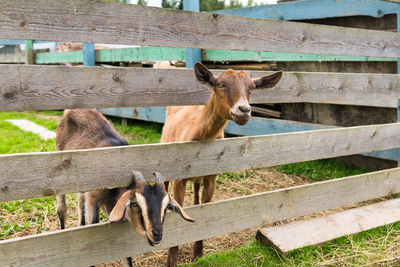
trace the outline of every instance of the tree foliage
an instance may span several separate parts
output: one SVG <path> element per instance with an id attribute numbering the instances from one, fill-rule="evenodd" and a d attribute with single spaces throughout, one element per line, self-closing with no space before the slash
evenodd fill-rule
<path id="1" fill-rule="evenodd" d="M 145 0 L 138 0 L 137 5 L 139 5 L 146 6 L 147 5 L 147 1 Z"/>
<path id="2" fill-rule="evenodd" d="M 183 7 L 183 1 L 181 0 L 162 0 L 161 5 L 164 8 L 181 9 L 182 11 Z"/>
<path id="3" fill-rule="evenodd" d="M 229 4 L 225 4 L 225 0 L 200 0 L 200 11 L 204 11 L 205 12 L 209 11 L 226 9 L 239 8 L 245 7 L 241 2 L 240 0 L 230 0 Z M 164 8 L 183 9 L 183 0 L 162 0 L 162 7 Z M 254 0 L 248 0 L 247 6 L 252 6 L 257 5 Z M 195 1 L 197 0 L 192 0 Z"/>

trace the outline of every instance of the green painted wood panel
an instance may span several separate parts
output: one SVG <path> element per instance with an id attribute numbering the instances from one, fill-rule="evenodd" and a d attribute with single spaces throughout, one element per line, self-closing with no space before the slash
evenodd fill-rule
<path id="1" fill-rule="evenodd" d="M 253 61 L 257 62 L 266 61 L 397 61 L 397 58 L 383 58 L 369 57 L 347 56 L 323 55 L 286 53 L 264 52 L 243 51 L 221 50 L 203 50 L 203 61 L 220 61 L 224 62 L 245 61 Z M 185 60 L 185 49 L 181 48 L 155 47 L 138 47 L 134 48 L 110 49 L 96 50 L 96 62 L 124 62 L 147 61 Z M 69 52 L 45 53 L 36 53 L 36 64 L 47 64 L 71 62 L 83 63 L 83 51 L 71 51 Z"/>
<path id="2" fill-rule="evenodd" d="M 51 52 L 43 53 L 37 53 L 36 56 L 36 64 L 44 64 L 65 63 L 82 63 L 83 61 L 83 51 L 70 51 L 68 52 L 63 52 L 49 53 Z"/>

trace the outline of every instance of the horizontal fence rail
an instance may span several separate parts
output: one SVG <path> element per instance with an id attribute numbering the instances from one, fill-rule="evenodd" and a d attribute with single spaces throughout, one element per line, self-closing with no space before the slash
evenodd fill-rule
<path id="1" fill-rule="evenodd" d="M 392 57 L 398 57 L 400 53 L 400 37 L 397 33 L 375 31 L 291 22 L 239 17 L 216 14 L 181 11 L 158 8 L 129 5 L 118 3 L 104 3 L 88 0 L 2 0 L 2 22 L 0 26 L 0 38 L 54 41 L 63 41 L 118 44 L 132 44 L 137 45 L 213 49 L 230 49 L 256 51 L 289 52 L 315 54 L 326 54 L 352 56 Z M 49 14 L 58 14 L 50 17 Z"/>
<path id="2" fill-rule="evenodd" d="M 79 67 L 49 66 L 28 66 L 0 65 L 0 110 L 33 110 L 79 108 L 92 108 L 146 106 L 189 105 L 204 104 L 208 99 L 211 91 L 208 86 L 200 83 L 196 80 L 193 70 L 177 69 L 108 68 L 94 67 L 89 68 Z M 282 79 L 274 89 L 256 90 L 251 98 L 251 103 L 273 103 L 306 102 L 376 106 L 395 108 L 400 97 L 400 76 L 392 74 L 361 74 L 285 72 Z M 258 77 L 269 73 L 268 72 L 248 71 L 254 77 Z M 221 72 L 215 71 L 216 75 Z"/>
<path id="3" fill-rule="evenodd" d="M 289 163 L 342 156 L 380 150 L 400 147 L 400 123 L 364 126 L 260 136 L 230 138 L 209 142 L 185 142 L 143 145 L 70 151 L 0 155 L 0 201 L 47 196 L 62 193 L 70 193 L 105 188 L 127 186 L 130 182 L 130 170 L 134 169 L 142 172 L 147 177 L 152 177 L 152 172 L 156 171 L 162 173 L 167 180 L 187 178 L 226 172 L 266 167 Z"/>
<path id="4" fill-rule="evenodd" d="M 8 240 L 0 242 L 0 261 L 3 265 L 12 266 L 22 265 L 27 266 L 59 265 L 86 266 L 144 253 L 186 243 L 230 233 L 282 220 L 310 214 L 320 211 L 352 204 L 400 192 L 400 168 L 382 171 L 289 188 L 258 194 L 189 207 L 185 209 L 191 217 L 196 219 L 196 223 L 189 223 L 172 213 L 167 214 L 164 227 L 164 239 L 159 247 L 150 247 L 144 239 L 133 232 L 127 223 L 113 224 L 105 223 Z"/>

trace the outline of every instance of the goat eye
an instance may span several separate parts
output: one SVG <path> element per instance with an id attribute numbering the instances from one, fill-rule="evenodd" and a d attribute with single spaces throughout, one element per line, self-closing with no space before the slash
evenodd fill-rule
<path id="1" fill-rule="evenodd" d="M 224 87 L 223 83 L 219 82 L 218 84 L 217 82 L 217 87 L 219 88 L 223 88 Z"/>
<path id="2" fill-rule="evenodd" d="M 131 202 L 131 206 L 134 207 L 138 207 L 138 204 L 133 202 L 132 204 Z"/>

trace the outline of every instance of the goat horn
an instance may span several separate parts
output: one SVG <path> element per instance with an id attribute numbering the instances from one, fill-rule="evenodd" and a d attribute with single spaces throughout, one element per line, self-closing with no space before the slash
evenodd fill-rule
<path id="1" fill-rule="evenodd" d="M 160 173 L 156 172 L 154 172 L 153 175 L 155 176 L 156 180 L 156 182 L 162 182 L 160 183 L 164 182 L 164 180 Z"/>
<path id="2" fill-rule="evenodd" d="M 134 170 L 130 171 L 132 172 L 133 177 L 136 181 L 143 180 L 144 180 L 144 178 L 141 172 Z"/>

